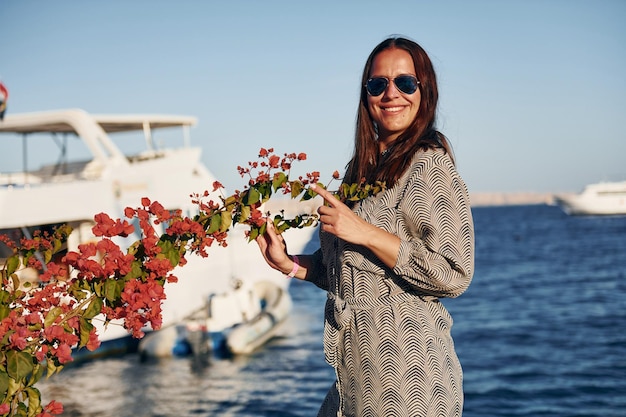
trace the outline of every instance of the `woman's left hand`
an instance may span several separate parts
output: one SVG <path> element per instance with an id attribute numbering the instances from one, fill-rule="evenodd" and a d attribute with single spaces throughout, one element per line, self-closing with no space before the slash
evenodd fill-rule
<path id="1" fill-rule="evenodd" d="M 384 264 L 392 269 L 396 263 L 400 245 L 400 239 L 396 236 L 386 231 L 367 222 L 353 212 L 350 208 L 340 201 L 330 192 L 320 187 L 313 184 L 310 188 L 324 199 L 326 203 L 318 208 L 322 231 L 330 233 L 347 242 L 365 247 L 372 251 Z"/>
<path id="2" fill-rule="evenodd" d="M 373 232 L 376 227 L 368 223 L 357 215 L 346 205 L 340 201 L 330 192 L 312 183 L 310 188 L 324 199 L 326 204 L 322 205 L 318 208 L 319 219 L 321 223 L 321 229 L 326 232 L 330 233 L 348 242 L 355 244 L 364 245 L 367 241 L 367 235 Z"/>

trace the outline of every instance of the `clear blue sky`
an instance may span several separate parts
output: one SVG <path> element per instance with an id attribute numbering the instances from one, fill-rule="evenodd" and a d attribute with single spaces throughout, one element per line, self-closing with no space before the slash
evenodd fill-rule
<path id="1" fill-rule="evenodd" d="M 203 147 L 205 165 L 230 189 L 243 187 L 235 167 L 255 158 L 259 148 L 272 146 L 281 152 L 306 152 L 310 158 L 301 170 L 319 170 L 327 179 L 335 169 L 342 171 L 352 151 L 355 115 L 362 67 L 371 49 L 390 34 L 403 34 L 417 41 L 429 52 L 438 73 L 440 86 L 439 128 L 452 140 L 460 171 L 472 192 L 497 191 L 576 191 L 592 181 L 626 179 L 626 0 L 414 1 L 120 1 L 62 1 L 0 0 L 0 76 L 11 92 L 8 113 L 79 107 L 93 113 L 166 113 L 195 115 L 200 122 L 192 131 L 192 143 Z M 0 146 L 0 171 L 19 170 L 19 148 Z"/>

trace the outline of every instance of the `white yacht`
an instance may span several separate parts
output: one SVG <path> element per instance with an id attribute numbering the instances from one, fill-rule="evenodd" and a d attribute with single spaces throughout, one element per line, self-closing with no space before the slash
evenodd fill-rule
<path id="1" fill-rule="evenodd" d="M 21 155 L 15 155 L 25 165 L 18 172 L 9 172 L 0 166 L 0 232 L 17 237 L 31 235 L 34 230 L 68 223 L 73 229 L 66 249 L 75 251 L 79 244 L 95 239 L 91 231 L 95 214 L 105 212 L 113 218 L 123 218 L 124 207 L 138 207 L 143 196 L 159 202 L 168 210 L 182 209 L 185 215 L 193 215 L 197 210 L 189 195 L 211 189 L 216 177 L 201 163 L 201 149 L 190 145 L 190 127 L 197 123 L 195 117 L 167 115 L 92 115 L 80 109 L 63 110 L 9 115 L 0 124 L 0 149 L 7 149 L 8 140 L 22 142 Z M 246 242 L 243 226 L 237 226 L 229 234 L 228 248 L 210 247 L 208 259 L 191 255 L 187 265 L 174 271 L 180 282 L 166 285 L 167 298 L 163 305 L 163 328 L 171 328 L 185 323 L 192 316 L 196 319 L 204 314 L 215 294 L 230 294 L 234 288 L 252 290 L 259 281 L 265 289 L 259 292 L 258 285 L 252 302 L 267 304 L 262 294 L 269 294 L 276 305 L 276 288 L 287 296 L 288 280 L 281 274 L 268 267 L 262 259 L 256 244 Z M 130 350 L 137 346 L 122 326 L 111 325 L 99 329 L 102 346 L 95 354 L 102 355 Z M 303 252 L 315 231 L 311 228 L 286 231 L 286 237 L 293 252 Z M 28 162 L 34 147 L 41 153 L 44 140 L 56 143 L 57 152 L 45 151 L 51 162 L 32 169 Z M 156 146 L 163 140 L 171 140 L 174 132 L 180 140 L 177 146 Z M 234 306 L 231 302 L 226 312 L 231 326 Z M 8 250 L 0 244 L 0 266 Z M 281 309 L 284 319 L 291 303 L 288 299 Z M 138 148 L 136 144 L 143 144 L 141 151 L 121 152 L 125 148 Z M 274 323 L 259 336 L 267 340 L 267 332 L 275 330 Z M 130 236 L 124 244 L 131 244 L 139 236 Z M 73 145 L 79 146 L 81 150 L 70 153 Z M 75 161 L 69 155 L 84 155 Z M 247 307 L 259 313 L 257 305 Z M 249 340 L 255 347 L 259 340 Z M 239 314 L 248 321 L 252 317 Z M 210 323 L 218 323 L 213 316 Z M 212 328 L 211 332 L 223 330 Z"/>
<path id="2" fill-rule="evenodd" d="M 559 195 L 555 196 L 555 201 L 562 209 L 566 213 L 570 215 L 626 215 L 626 180 L 619 182 L 603 182 L 587 185 L 581 193 L 574 195 Z"/>

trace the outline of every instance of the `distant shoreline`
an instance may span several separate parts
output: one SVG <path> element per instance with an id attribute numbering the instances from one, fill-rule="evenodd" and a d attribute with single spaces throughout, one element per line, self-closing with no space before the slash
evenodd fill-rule
<path id="1" fill-rule="evenodd" d="M 470 193 L 470 201 L 472 207 L 494 206 L 517 205 L 523 205 L 542 204 L 555 205 L 555 195 L 560 195 L 571 194 L 573 193 L 548 193 L 526 192 L 478 192 L 474 193 Z"/>

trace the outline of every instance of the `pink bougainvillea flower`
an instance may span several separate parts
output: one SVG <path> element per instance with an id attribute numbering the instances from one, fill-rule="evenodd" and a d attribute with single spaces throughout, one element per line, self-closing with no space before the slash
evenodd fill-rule
<path id="1" fill-rule="evenodd" d="M 265 222 L 265 218 L 263 217 L 263 213 L 259 210 L 255 208 L 255 209 L 252 210 L 249 218 L 249 222 L 255 226 L 257 227 L 261 227 Z"/>
<path id="2" fill-rule="evenodd" d="M 70 346 L 66 344 L 62 343 L 55 349 L 53 348 L 51 351 L 57 358 L 60 364 L 65 364 L 70 362 L 74 360 L 73 359 L 71 355 L 72 351 Z"/>
<path id="3" fill-rule="evenodd" d="M 9 345 L 10 347 L 20 351 L 24 349 L 27 345 L 27 341 L 24 336 L 24 329 L 20 328 L 14 333 L 9 337 Z"/>
<path id="4" fill-rule="evenodd" d="M 45 406 L 42 413 L 38 413 L 36 417 L 53 417 L 61 414 L 65 411 L 64 410 L 62 403 L 58 402 L 59 401 L 52 400 L 49 404 Z"/>
<path id="5" fill-rule="evenodd" d="M 95 328 L 90 332 L 88 344 L 87 342 L 86 347 L 89 351 L 94 351 L 101 345 L 101 341 L 99 339 Z"/>
<path id="6" fill-rule="evenodd" d="M 95 236 L 101 236 L 105 235 L 109 228 L 113 226 L 115 223 L 108 214 L 104 213 L 99 213 L 94 216 L 94 220 L 96 224 L 92 229 Z"/>
<path id="7" fill-rule="evenodd" d="M 126 207 L 124 211 L 124 215 L 128 218 L 132 218 L 135 216 L 136 212 L 133 208 L 127 207 Z"/>
<path id="8" fill-rule="evenodd" d="M 213 184 L 213 192 L 214 192 L 219 189 L 223 189 L 224 187 L 221 182 L 217 181 L 214 181 Z"/>
<path id="9" fill-rule="evenodd" d="M 271 155 L 269 159 L 269 166 L 272 168 L 277 168 L 279 167 L 280 159 L 277 155 Z"/>

